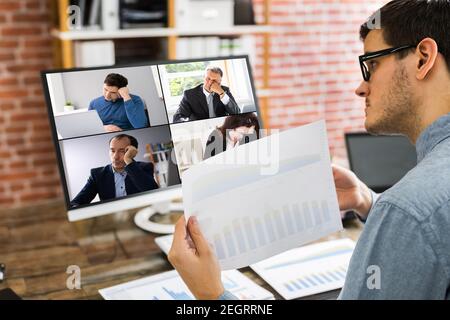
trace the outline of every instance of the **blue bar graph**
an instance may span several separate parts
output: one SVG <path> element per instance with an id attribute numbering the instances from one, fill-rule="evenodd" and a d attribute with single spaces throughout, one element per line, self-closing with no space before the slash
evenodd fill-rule
<path id="1" fill-rule="evenodd" d="M 261 246 L 265 245 L 267 243 L 266 240 L 264 230 L 262 226 L 260 218 L 256 218 L 255 220 L 256 232 L 257 233 L 259 242 Z"/>
<path id="2" fill-rule="evenodd" d="M 246 250 L 246 246 L 243 233 L 238 219 L 236 219 L 232 222 L 234 230 L 234 234 L 236 238 L 238 245 L 240 253 L 245 253 L 247 249 Z"/>
<path id="3" fill-rule="evenodd" d="M 236 254 L 234 243 L 231 232 L 230 227 L 224 227 L 224 234 L 225 240 L 227 247 L 228 252 L 228 256 L 235 256 Z"/>
<path id="4" fill-rule="evenodd" d="M 164 287 L 162 289 L 169 295 L 174 299 L 177 300 L 193 300 L 191 296 L 190 296 L 185 292 L 183 291 L 178 293 L 170 290 Z"/>
<path id="5" fill-rule="evenodd" d="M 223 259 L 226 257 L 224 249 L 222 243 L 221 238 L 219 235 L 215 235 L 214 238 L 214 244 L 216 251 L 218 259 Z"/>
<path id="6" fill-rule="evenodd" d="M 339 277 L 332 272 L 327 272 L 328 275 L 336 281 L 340 280 L 340 277 Z"/>
<path id="7" fill-rule="evenodd" d="M 216 253 L 219 259 L 223 259 L 239 255 L 266 245 L 276 241 L 312 228 L 316 225 L 321 224 L 325 221 L 330 218 L 330 214 L 327 201 L 311 201 L 310 203 L 306 202 L 299 202 L 290 204 L 286 204 L 279 208 L 274 209 L 267 205 L 262 216 L 253 218 L 249 217 L 235 218 L 230 225 L 223 227 L 222 233 L 213 235 L 213 242 L 216 249 Z M 340 252 L 332 254 L 340 254 Z"/>
<path id="8" fill-rule="evenodd" d="M 307 288 L 311 287 L 307 284 L 309 283 L 307 283 L 303 280 L 302 279 L 298 279 L 298 280 L 302 285 L 303 287 Z"/>
<path id="9" fill-rule="evenodd" d="M 305 277 L 305 280 L 309 282 L 312 286 L 317 286 L 316 282 L 312 279 L 309 277 Z"/>
<path id="10" fill-rule="evenodd" d="M 341 271 L 337 270 L 335 271 L 338 276 L 342 278 L 345 278 L 345 273 L 344 273 Z"/>
<path id="11" fill-rule="evenodd" d="M 266 213 L 264 219 L 265 217 L 265 224 L 267 231 L 267 232 L 269 239 L 270 242 L 274 242 L 276 240 L 274 227 L 273 226 L 270 215 L 269 213 Z"/>
<path id="12" fill-rule="evenodd" d="M 298 278 L 294 280 L 288 281 L 282 285 L 291 292 L 299 291 L 313 287 L 322 286 L 332 284 L 341 284 L 345 278 L 345 274 L 341 274 L 343 273 L 337 269 L 331 270 L 323 272 L 312 273 Z M 338 268 L 342 270 L 342 267 Z"/>
<path id="13" fill-rule="evenodd" d="M 322 223 L 322 219 L 320 210 L 317 202 L 315 201 L 314 200 L 311 204 L 313 214 L 315 221 L 315 225 L 318 225 Z"/>
<path id="14" fill-rule="evenodd" d="M 309 229 L 313 227 L 312 219 L 311 216 L 311 212 L 308 203 L 304 203 L 303 206 L 303 216 L 305 221 L 305 225 L 306 229 Z"/>
<path id="15" fill-rule="evenodd" d="M 257 246 L 252 225 L 249 217 L 245 217 L 244 220 L 245 232 L 248 242 L 249 246 L 251 250 L 256 249 Z"/>
<path id="16" fill-rule="evenodd" d="M 297 232 L 300 232 L 304 230 L 304 226 L 305 226 L 299 204 L 298 203 L 294 203 L 292 207 L 292 211 L 296 222 L 296 226 Z"/>
<path id="17" fill-rule="evenodd" d="M 312 274 L 312 276 L 318 283 L 323 284 L 325 283 L 320 277 L 314 274 Z"/>
<path id="18" fill-rule="evenodd" d="M 223 282 L 223 285 L 226 290 L 231 290 L 238 287 L 239 285 L 231 279 L 227 278 L 225 278 Z"/>
<path id="19" fill-rule="evenodd" d="M 330 215 L 327 201 L 322 201 L 321 205 L 322 207 L 322 211 L 324 215 L 325 220 L 329 220 L 330 219 Z"/>
<path id="20" fill-rule="evenodd" d="M 277 210 L 272 213 L 272 215 L 274 220 L 277 228 L 278 238 L 281 239 L 286 237 L 286 234 L 283 226 L 282 221 L 280 214 L 281 213 Z"/>
<path id="21" fill-rule="evenodd" d="M 288 283 L 286 283 L 284 284 L 286 288 L 290 291 L 295 291 L 295 289 L 291 287 Z"/>
<path id="22" fill-rule="evenodd" d="M 328 282 L 332 282 L 332 279 L 328 278 L 325 274 L 321 273 L 319 275 Z"/>
<path id="23" fill-rule="evenodd" d="M 276 269 L 279 268 L 288 267 L 297 264 L 299 264 L 310 261 L 323 259 L 325 258 L 346 254 L 350 253 L 354 250 L 351 248 L 344 247 L 340 247 L 333 250 L 320 252 L 316 254 L 307 257 L 294 260 L 282 263 L 276 264 L 266 268 L 266 270 Z"/>
<path id="24" fill-rule="evenodd" d="M 302 289 L 300 288 L 302 287 L 298 284 L 296 283 L 298 282 L 293 281 L 291 282 L 294 287 L 298 290 Z"/>
<path id="25" fill-rule="evenodd" d="M 283 210 L 284 220 L 287 227 L 288 233 L 290 235 L 291 235 L 295 233 L 293 221 L 292 220 L 290 211 L 289 206 L 285 205 L 283 206 Z"/>

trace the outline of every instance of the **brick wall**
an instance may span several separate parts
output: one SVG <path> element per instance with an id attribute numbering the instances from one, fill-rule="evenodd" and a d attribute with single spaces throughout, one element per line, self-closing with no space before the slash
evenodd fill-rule
<path id="1" fill-rule="evenodd" d="M 271 0 L 270 24 L 283 31 L 275 33 L 271 38 L 270 80 L 271 94 L 269 113 L 270 126 L 277 128 L 289 128 L 320 119 L 326 119 L 331 152 L 336 157 L 345 157 L 344 132 L 364 130 L 364 101 L 355 95 L 354 91 L 362 79 L 358 62 L 358 55 L 362 54 L 363 47 L 359 39 L 359 26 L 377 9 L 388 1 L 338 0 Z M 259 21 L 263 19 L 263 0 L 254 0 Z"/>
<path id="2" fill-rule="evenodd" d="M 43 200 L 57 197 L 61 195 L 60 181 L 58 176 L 54 150 L 51 139 L 45 104 L 42 93 L 39 70 L 52 68 L 52 50 L 49 32 L 49 2 L 40 0 L 0 0 L 0 162 L 0 207 L 18 206 L 24 203 L 33 203 Z"/>
<path id="3" fill-rule="evenodd" d="M 386 1 L 343 0 L 339 1 L 313 0 L 272 0 L 270 15 L 271 24 L 282 31 L 273 34 L 271 41 L 270 85 L 273 90 L 269 103 L 270 126 L 278 128 L 288 128 L 324 118 L 327 123 L 331 151 L 334 156 L 345 157 L 343 132 L 362 130 L 364 117 L 363 100 L 354 95 L 354 90 L 361 80 L 357 57 L 362 51 L 362 46 L 358 38 L 359 25 L 376 9 Z M 0 0 L 0 207 L 13 207 L 61 197 L 61 189 L 40 80 L 39 71 L 52 67 L 51 39 L 49 35 L 50 21 L 48 16 L 50 0 Z M 263 0 L 255 0 L 257 20 L 262 22 L 263 10 Z M 261 57 L 257 63 L 255 73 L 257 81 L 261 81 Z M 258 40 L 260 53 L 262 40 Z"/>

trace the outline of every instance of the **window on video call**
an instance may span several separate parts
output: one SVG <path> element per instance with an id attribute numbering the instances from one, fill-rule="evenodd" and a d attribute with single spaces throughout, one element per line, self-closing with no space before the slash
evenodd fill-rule
<path id="1" fill-rule="evenodd" d="M 60 164 L 64 173 L 65 191 L 69 209 L 73 209 L 141 193 L 154 191 L 180 184 L 183 172 L 193 165 L 226 150 L 259 138 L 260 127 L 247 58 L 232 58 L 223 60 L 197 61 L 141 66 L 78 70 L 45 73 L 50 103 L 59 144 Z"/>

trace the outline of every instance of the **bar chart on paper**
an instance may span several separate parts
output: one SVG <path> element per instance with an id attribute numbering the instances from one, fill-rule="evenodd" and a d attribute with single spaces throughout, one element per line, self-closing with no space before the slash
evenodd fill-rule
<path id="1" fill-rule="evenodd" d="M 317 225 L 321 225 L 323 221 L 330 220 L 330 214 L 327 201 L 311 201 L 313 202 L 295 203 L 291 205 L 285 204 L 279 209 L 275 209 L 266 207 L 264 212 L 261 216 L 251 217 L 235 218 L 230 225 L 223 227 L 222 232 L 213 235 L 213 243 L 219 260 L 233 257 L 247 252 L 285 238 L 292 235 L 309 230 Z M 208 221 L 204 223 L 208 226 Z"/>
<path id="2" fill-rule="evenodd" d="M 100 294 L 107 300 L 194 300 L 194 297 L 175 270 L 133 281 L 112 287 L 99 290 Z M 222 273 L 222 281 L 225 289 L 229 291 L 241 300 L 265 300 L 274 299 L 273 294 L 253 282 L 237 270 L 231 270 Z"/>
<path id="3" fill-rule="evenodd" d="M 225 155 L 238 158 L 258 154 L 265 138 L 231 149 L 192 167 L 183 174 L 183 199 L 186 220 L 192 215 L 196 216 L 204 236 L 213 247 L 223 270 L 235 269 L 244 267 L 298 246 L 321 238 L 342 229 L 342 226 L 332 172 L 324 122 L 319 122 L 282 132 L 277 136 L 271 134 L 270 139 L 278 140 L 276 152 L 267 153 L 260 165 L 227 163 Z M 263 163 L 271 163 L 278 169 L 270 174 L 262 174 Z M 277 159 L 271 162 L 275 154 Z"/>
<path id="4" fill-rule="evenodd" d="M 341 239 L 310 245 L 287 251 L 281 254 L 252 265 L 251 268 L 256 272 L 278 292 L 284 299 L 293 299 L 341 288 L 344 284 L 346 274 L 349 262 L 354 249 L 355 243 L 349 239 Z"/>

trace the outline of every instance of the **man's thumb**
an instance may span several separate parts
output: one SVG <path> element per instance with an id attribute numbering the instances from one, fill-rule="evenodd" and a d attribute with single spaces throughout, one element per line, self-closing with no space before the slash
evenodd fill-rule
<path id="1" fill-rule="evenodd" d="M 194 216 L 189 217 L 188 226 L 189 233 L 194 244 L 199 254 L 204 254 L 210 251 L 210 248 L 200 229 L 197 218 Z"/>

